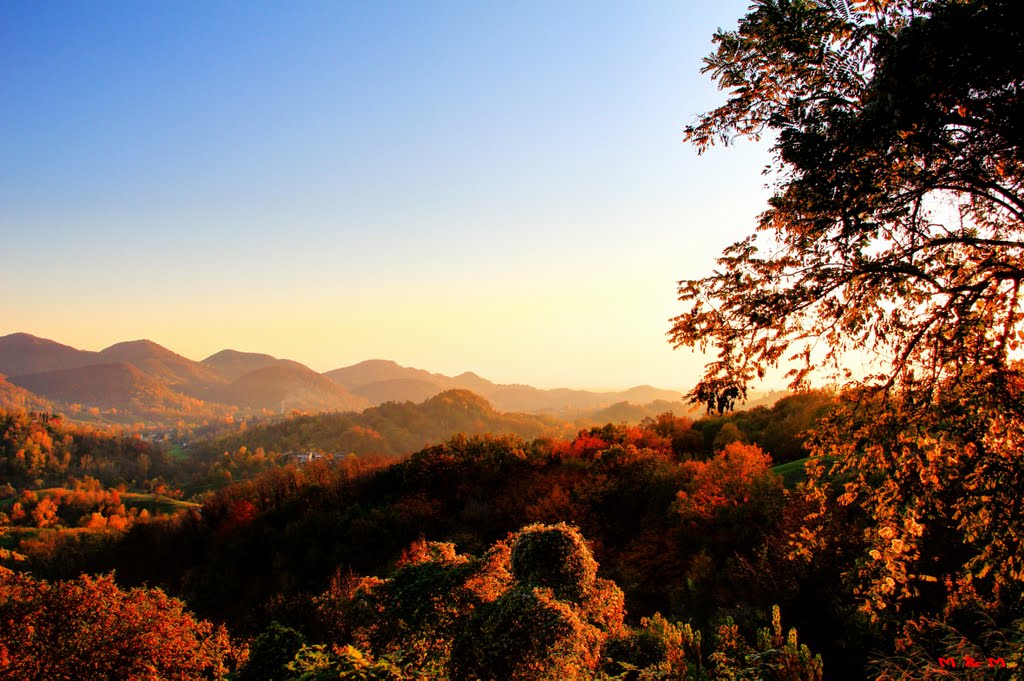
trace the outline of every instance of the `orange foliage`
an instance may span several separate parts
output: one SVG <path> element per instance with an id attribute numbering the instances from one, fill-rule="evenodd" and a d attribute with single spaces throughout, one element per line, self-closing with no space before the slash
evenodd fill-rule
<path id="1" fill-rule="evenodd" d="M 0 677 L 15 679 L 80 679 L 84 678 L 177 679 L 223 678 L 233 650 L 225 630 L 193 617 L 179 600 L 167 596 L 158 589 L 119 590 L 112 576 L 91 577 L 86 575 L 72 581 L 48 583 L 0 568 L 0 646 Z"/>
<path id="2" fill-rule="evenodd" d="M 676 508 L 684 518 L 708 520 L 716 517 L 721 510 L 746 505 L 760 489 L 775 488 L 781 490 L 781 478 L 770 471 L 771 459 L 757 446 L 733 442 L 728 445 L 708 462 L 688 462 L 684 465 L 693 472 L 692 482 L 687 489 L 678 493 Z"/>

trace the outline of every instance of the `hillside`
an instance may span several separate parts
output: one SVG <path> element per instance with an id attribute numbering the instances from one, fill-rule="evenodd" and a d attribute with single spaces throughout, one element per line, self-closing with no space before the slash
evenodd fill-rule
<path id="1" fill-rule="evenodd" d="M 215 393 L 220 401 L 239 406 L 244 409 L 286 412 L 291 410 L 312 411 L 350 411 L 362 409 L 370 404 L 364 398 L 353 395 L 339 385 L 310 369 L 296 363 L 267 366 L 245 374 Z"/>
<path id="2" fill-rule="evenodd" d="M 469 371 L 453 377 L 428 372 L 421 369 L 401 366 L 394 362 L 385 360 L 369 360 L 350 366 L 326 372 L 325 376 L 337 382 L 353 392 L 364 396 L 374 405 L 390 401 L 420 400 L 449 389 L 466 389 L 484 397 L 500 410 L 550 413 L 566 417 L 611 406 L 616 403 L 627 401 L 636 404 L 643 404 L 661 400 L 672 402 L 681 399 L 680 393 L 646 386 L 639 386 L 623 391 L 605 392 L 565 389 L 543 389 L 521 384 L 496 384 Z"/>
<path id="3" fill-rule="evenodd" d="M 662 400 L 656 400 L 648 403 L 639 404 L 627 401 L 619 402 L 607 407 L 594 411 L 576 420 L 595 424 L 618 423 L 638 423 L 647 418 L 653 418 L 661 414 L 670 412 L 677 416 L 695 415 L 702 412 L 693 406 L 681 401 L 673 402 Z"/>
<path id="4" fill-rule="evenodd" d="M 35 394 L 57 402 L 101 407 L 105 409 L 117 409 L 139 414 L 168 413 L 178 414 L 205 413 L 205 405 L 200 401 L 174 391 L 158 380 L 147 375 L 131 364 L 119 362 L 50 371 L 11 378 L 11 382 Z"/>
<path id="5" fill-rule="evenodd" d="M 0 337 L 0 372 L 9 376 L 17 376 L 61 369 L 69 369 L 102 362 L 95 353 L 76 349 L 47 339 L 41 338 L 25 333 L 17 333 Z"/>
<path id="6" fill-rule="evenodd" d="M 433 374 L 424 370 L 401 366 L 395 362 L 388 360 L 375 359 L 365 361 L 349 366 L 325 372 L 324 376 L 350 389 L 368 385 L 376 382 L 400 379 L 411 379 L 429 382 L 435 382 L 440 385 L 448 385 L 449 377 L 439 374 Z"/>
<path id="7" fill-rule="evenodd" d="M 293 366 L 308 369 L 308 367 L 292 360 L 279 359 L 267 354 L 246 352 L 229 349 L 225 349 L 202 360 L 201 364 L 211 369 L 217 374 L 227 381 L 233 381 L 250 372 L 272 366 Z"/>
<path id="8" fill-rule="evenodd" d="M 682 397 L 679 392 L 640 387 L 618 392 L 596 392 L 561 388 L 546 390 L 524 385 L 495 385 L 491 388 L 481 390 L 481 393 L 493 401 L 499 408 L 512 411 L 538 411 L 569 415 L 578 412 L 600 409 L 619 402 L 646 403 L 657 400 L 677 401 Z"/>
<path id="9" fill-rule="evenodd" d="M 149 340 L 138 340 L 118 343 L 103 350 L 98 354 L 106 361 L 122 362 L 130 364 L 150 377 L 169 387 L 199 399 L 210 399 L 214 386 L 224 381 L 216 372 L 201 363 L 190 360 Z"/>
<path id="10" fill-rule="evenodd" d="M 30 411 L 52 411 L 52 404 L 48 401 L 9 381 L 0 373 L 0 411 L 15 411 L 19 410 Z"/>
<path id="11" fill-rule="evenodd" d="M 260 447 L 268 451 L 317 451 L 395 456 L 409 453 L 426 445 L 444 441 L 458 433 L 477 435 L 488 433 L 507 433 L 526 438 L 569 435 L 573 430 L 569 425 L 549 417 L 528 414 L 500 413 L 482 397 L 465 390 L 449 390 L 418 404 L 391 402 L 365 409 L 362 413 L 331 413 L 295 416 L 273 423 L 248 425 L 245 430 L 225 433 L 197 444 L 213 456 L 245 446 L 251 449 Z"/>
<path id="12" fill-rule="evenodd" d="M 451 377 L 381 359 L 369 360 L 321 374 L 296 361 L 264 354 L 225 349 L 196 362 L 150 340 L 121 341 L 98 352 L 85 351 L 20 332 L 0 337 L 0 373 L 20 380 L 8 380 L 30 394 L 10 394 L 9 405 L 53 403 L 53 409 L 67 411 L 74 405 L 106 413 L 118 409 L 117 420 L 136 418 L 161 421 L 186 417 L 193 422 L 236 411 L 241 416 L 298 410 L 308 412 L 357 410 L 393 402 L 421 402 L 449 390 L 468 390 L 483 397 L 498 411 L 550 414 L 560 419 L 587 421 L 593 413 L 626 402 L 632 405 L 678 402 L 681 394 L 644 385 L 613 393 L 566 389 L 543 389 L 521 384 L 498 384 L 469 371 Z M 636 406 L 616 412 L 649 415 L 649 410 Z"/>
<path id="13" fill-rule="evenodd" d="M 370 404 L 377 405 L 390 401 L 401 402 L 409 401 L 420 402 L 440 393 L 445 389 L 443 385 L 435 382 L 410 378 L 395 378 L 397 379 L 383 380 L 352 388 L 351 392 L 368 400 Z"/>

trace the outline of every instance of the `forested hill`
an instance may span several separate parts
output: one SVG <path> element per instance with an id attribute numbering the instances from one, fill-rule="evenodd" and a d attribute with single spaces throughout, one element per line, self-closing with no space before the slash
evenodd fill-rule
<path id="1" fill-rule="evenodd" d="M 0 410 L 22 410 L 47 411 L 51 409 L 50 403 L 25 389 L 11 383 L 0 373 Z"/>
<path id="2" fill-rule="evenodd" d="M 521 384 L 498 384 L 470 372 L 465 372 L 456 376 L 447 376 L 409 367 L 403 367 L 392 361 L 382 360 L 368 360 L 351 366 L 329 371 L 324 375 L 355 394 L 364 397 L 376 405 L 389 401 L 421 400 L 451 389 L 466 389 L 484 397 L 499 410 L 550 413 L 566 417 L 573 417 L 623 402 L 638 404 L 660 401 L 673 402 L 681 398 L 680 392 L 659 389 L 651 386 L 636 386 L 627 390 L 608 392 L 597 392 L 563 388 L 543 389 Z"/>
<path id="3" fill-rule="evenodd" d="M 488 433 L 507 433 L 530 439 L 571 435 L 574 427 L 551 416 L 520 413 L 499 413 L 483 398 L 467 390 L 449 390 L 418 404 L 410 402 L 391 402 L 356 413 L 326 413 L 311 415 L 297 415 L 277 422 L 243 426 L 195 443 L 198 450 L 213 455 L 245 446 L 251 450 L 257 448 L 278 452 L 286 451 L 396 455 L 406 454 L 430 444 L 444 441 L 457 433 L 480 435 Z"/>
<path id="4" fill-rule="evenodd" d="M 358 575 L 384 575 L 435 549 L 451 554 L 465 577 L 479 562 L 455 555 L 456 546 L 424 545 L 424 541 L 457 543 L 458 551 L 483 555 L 512 532 L 536 522 L 565 521 L 580 529 L 600 564 L 602 583 L 614 593 L 587 601 L 592 609 L 617 608 L 620 625 L 626 608 L 637 617 L 660 611 L 674 620 L 683 617 L 695 627 L 712 627 L 726 615 L 740 617 L 744 630 L 764 624 L 759 612 L 777 602 L 794 615 L 788 621 L 802 627 L 832 615 L 823 592 L 835 586 L 831 563 L 792 565 L 784 561 L 787 534 L 786 494 L 767 457 L 758 447 L 734 442 L 709 460 L 679 460 L 670 441 L 652 428 L 611 427 L 580 433 L 575 439 L 526 441 L 511 436 L 457 437 L 384 467 L 357 461 L 280 468 L 219 491 L 206 500 L 200 513 L 183 514 L 168 522 L 140 524 L 91 555 L 76 551 L 67 567 L 30 554 L 29 563 L 45 576 L 114 570 L 122 585 L 158 584 L 183 597 L 201 616 L 227 622 L 233 631 L 255 634 L 273 620 L 302 631 L 310 640 L 345 646 L 352 640 L 375 651 L 450 648 L 451 638 L 474 613 L 536 597 L 532 589 L 496 602 L 508 588 L 507 567 L 500 546 L 481 563 L 498 565 L 496 581 L 486 574 L 476 581 L 495 593 L 481 602 L 466 602 L 465 591 L 443 564 L 412 572 L 395 572 L 396 599 L 379 603 L 355 589 L 357 584 L 385 584 L 381 579 L 358 580 Z M 541 612 L 492 630 L 499 637 L 523 636 L 537 627 L 565 625 Z M 656 641 L 652 650 L 608 647 L 603 655 L 619 655 L 639 667 L 655 664 L 666 655 Z M 587 678 L 573 673 L 546 677 L 492 673 L 458 677 L 440 674 L 417 678 Z M 357 629 L 383 631 L 397 621 L 397 634 L 364 642 Z M 625 635 L 599 618 L 595 641 Z M 456 408 L 464 394 L 448 394 L 426 406 Z M 573 573 L 575 563 L 554 562 L 554 574 Z M 806 627 L 819 643 L 827 643 L 827 629 Z M 558 543 L 538 555 L 560 550 Z"/>
<path id="5" fill-rule="evenodd" d="M 452 377 L 403 366 L 389 360 L 370 360 L 322 374 L 298 362 L 258 353 L 223 350 L 201 361 L 191 360 L 149 340 L 122 341 L 98 352 L 81 350 L 22 332 L 0 336 L 0 372 L 7 380 L 0 393 L 0 406 L 19 408 L 26 403 L 66 414 L 70 419 L 130 424 L 141 420 L 155 427 L 215 422 L 232 417 L 268 416 L 290 412 L 355 411 L 389 402 L 422 401 L 451 389 L 471 390 L 502 411 L 554 414 L 565 419 L 586 419 L 590 413 L 621 403 L 643 404 L 652 402 L 677 403 L 681 393 L 642 385 L 613 393 L 562 388 L 542 389 L 527 385 L 494 383 L 469 371 Z M 15 386 L 24 392 L 15 395 L 10 388 Z"/>

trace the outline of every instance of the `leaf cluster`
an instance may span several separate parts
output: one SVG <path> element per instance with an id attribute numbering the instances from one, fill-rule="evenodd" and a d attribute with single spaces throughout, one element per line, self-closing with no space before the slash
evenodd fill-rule
<path id="1" fill-rule="evenodd" d="M 909 379 L 938 381 L 975 365 L 1002 372 L 1020 345 L 1020 284 L 1024 276 L 1024 130 L 1021 93 L 1024 86 L 1024 32 L 1014 0 L 897 0 L 882 2 L 758 0 L 735 30 L 716 34 L 717 50 L 704 67 L 731 96 L 726 104 L 702 116 L 686 133 L 699 150 L 743 136 L 772 135 L 777 185 L 755 234 L 727 248 L 711 276 L 679 282 L 679 298 L 688 308 L 672 321 L 671 340 L 676 345 L 715 349 L 717 356 L 690 397 L 717 409 L 726 405 L 769 368 L 786 361 L 794 385 L 802 385 L 813 370 L 828 370 L 841 380 L 853 378 L 842 363 L 851 351 L 868 352 L 877 372 L 866 379 L 888 385 Z"/>

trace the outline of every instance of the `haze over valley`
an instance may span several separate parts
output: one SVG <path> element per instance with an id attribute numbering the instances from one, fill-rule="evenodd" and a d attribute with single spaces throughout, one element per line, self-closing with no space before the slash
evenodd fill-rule
<path id="1" fill-rule="evenodd" d="M 681 393 L 642 385 L 613 393 L 570 389 L 541 389 L 525 385 L 499 385 L 468 371 L 453 377 L 401 365 L 389 360 L 374 359 L 321 373 L 295 361 L 258 353 L 225 349 L 197 362 L 149 340 L 124 341 L 98 351 L 82 350 L 22 332 L 0 337 L 0 406 L 59 410 L 74 418 L 99 419 L 125 423 L 140 420 L 169 422 L 201 420 L 219 416 L 263 416 L 293 412 L 356 412 L 388 402 L 422 402 L 447 390 L 467 390 L 483 397 L 498 411 L 548 414 L 572 420 L 623 403 L 685 409 Z"/>

